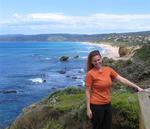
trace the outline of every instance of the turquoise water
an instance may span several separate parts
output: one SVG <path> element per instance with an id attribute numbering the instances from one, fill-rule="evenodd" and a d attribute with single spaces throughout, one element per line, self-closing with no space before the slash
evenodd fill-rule
<path id="1" fill-rule="evenodd" d="M 33 103 L 38 101 L 52 92 L 56 90 L 61 89 L 65 87 L 72 86 L 82 87 L 85 74 L 86 60 L 88 53 L 92 50 L 98 49 L 101 51 L 103 50 L 99 47 L 86 44 L 71 42 L 8 42 L 2 43 L 1 41 L 0 46 L 0 76 L 1 74 L 0 81 L 0 129 L 7 127 L 19 114 L 23 108 Z M 70 59 L 66 62 L 62 62 L 58 59 L 62 56 L 68 56 Z M 16 92 L 6 93 L 8 91 L 14 91 Z M 74 57 L 79 56 L 78 59 Z"/>

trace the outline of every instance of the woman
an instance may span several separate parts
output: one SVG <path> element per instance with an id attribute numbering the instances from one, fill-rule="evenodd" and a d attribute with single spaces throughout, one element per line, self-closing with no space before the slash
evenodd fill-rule
<path id="1" fill-rule="evenodd" d="M 115 71 L 111 68 L 102 66 L 102 59 L 101 55 L 98 50 L 93 50 L 95 51 L 90 52 L 88 57 L 87 64 L 87 72 L 85 80 L 86 90 L 86 95 L 87 111 L 87 115 L 89 119 L 91 119 L 93 127 L 93 129 L 111 129 L 111 123 L 112 119 L 111 106 L 110 93 L 110 89 L 112 84 L 112 80 L 114 80 L 114 79 L 120 82 L 136 89 L 139 91 L 143 91 L 143 89 L 136 85 L 125 78 L 121 76 Z"/>

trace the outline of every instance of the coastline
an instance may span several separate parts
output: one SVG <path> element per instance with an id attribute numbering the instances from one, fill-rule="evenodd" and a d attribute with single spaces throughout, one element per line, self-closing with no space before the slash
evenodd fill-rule
<path id="1" fill-rule="evenodd" d="M 100 43 L 88 42 L 81 42 L 81 43 L 90 45 L 95 46 L 97 46 L 104 49 L 105 50 L 101 52 L 102 56 L 105 57 L 111 58 L 115 60 L 117 60 L 119 57 L 119 52 L 118 54 L 119 48 L 118 46 L 113 46 L 108 43 L 102 43 L 104 42 Z"/>
<path id="2" fill-rule="evenodd" d="M 36 115 L 37 113 L 39 117 L 40 115 L 40 119 L 39 119 L 38 118 L 37 123 L 39 122 L 38 120 L 42 123 L 41 121 L 44 120 L 45 116 L 39 114 L 46 114 L 48 115 L 46 116 L 52 116 L 53 118 L 53 112 L 56 113 L 61 113 L 58 110 L 50 110 L 53 108 L 49 108 L 49 105 L 50 103 L 58 106 L 61 112 L 62 109 L 67 112 L 64 113 L 69 114 L 68 112 L 72 110 L 67 111 L 69 110 L 67 109 L 73 109 L 72 106 L 73 108 L 72 104 L 75 104 L 75 107 L 76 105 L 78 109 L 79 100 L 83 100 L 85 98 L 78 98 L 79 96 L 82 97 L 84 97 L 79 95 L 81 95 L 80 92 L 78 97 L 78 93 L 79 92 L 74 92 L 77 93 L 76 95 L 71 94 L 70 96 L 67 94 L 69 96 L 66 100 L 66 97 L 64 97 L 64 94 L 56 96 L 47 99 L 50 99 L 42 102 L 50 102 L 48 103 L 43 103 L 40 101 L 39 105 L 35 103 L 28 107 L 24 109 L 24 114 L 29 112 L 32 113 L 32 111 L 36 111 Z M 118 51 L 119 47 L 113 46 L 106 43 L 106 44 L 104 43 L 84 42 L 84 44 L 88 44 L 92 46 L 95 46 L 103 48 L 106 50 L 106 56 L 102 55 L 104 57 L 106 57 L 114 59 L 119 59 L 113 54 L 118 54 Z M 119 98 L 119 102 L 122 102 L 122 96 L 125 98 L 128 98 L 129 95 L 131 98 L 131 94 L 130 94 L 127 96 L 123 94 L 122 93 L 118 94 L 120 99 Z M 61 103 L 59 103 L 60 101 L 57 102 L 58 99 L 59 101 L 58 97 L 60 98 L 64 98 L 64 100 L 60 99 L 64 102 L 60 104 L 63 104 L 62 107 L 58 105 Z M 113 97 L 114 102 L 112 103 L 116 103 L 114 105 L 114 108 L 117 102 L 118 104 L 118 97 L 116 101 L 116 94 L 114 94 L 114 99 Z M 119 110 L 122 111 L 121 109 L 124 108 L 124 105 L 120 105 Z M 130 111 L 132 113 L 133 110 L 129 110 L 131 108 L 127 108 L 127 114 Z M 72 97 L 74 97 L 77 102 L 76 104 L 73 100 L 72 102 Z M 35 113 L 34 113 L 32 118 L 35 118 L 34 121 L 37 118 L 35 114 L 34 116 Z M 64 118 L 63 116 L 61 116 L 63 114 L 60 114 L 60 116 L 61 119 Z M 78 110 L 79 112 L 79 113 L 84 110 Z M 69 105 L 68 107 L 68 100 L 70 101 Z M 65 108 L 64 110 L 64 104 L 65 105 L 67 105 Z M 31 118 L 27 116 L 27 119 L 29 119 Z M 66 123 L 68 123 L 68 119 L 67 118 Z M 48 114 L 50 112 L 52 112 L 52 114 Z M 72 116 L 68 118 L 74 118 Z M 70 93 L 71 92 L 64 92 L 66 93 Z M 134 115 L 136 113 L 134 112 L 133 112 Z M 46 124 L 45 127 L 48 127 Z M 77 112 L 75 109 L 74 113 L 76 111 Z M 82 116 L 82 113 L 81 115 L 78 116 Z M 84 101 L 80 102 L 83 103 L 83 102 Z M 136 103 L 134 104 L 138 105 Z M 80 107 L 82 107 L 81 104 Z M 127 106 L 130 107 L 130 106 L 131 105 Z M 45 110 L 47 112 L 45 113 Z M 74 114 L 73 113 L 69 113 L 72 114 Z M 120 118 L 120 116 L 117 117 Z M 72 120 L 70 119 L 69 119 L 70 121 Z M 56 122 L 59 123 L 59 122 L 60 121 Z M 127 102 L 129 101 L 124 101 Z M 66 102 L 65 104 L 63 103 Z M 70 103 L 73 102 L 75 103 Z M 67 91 L 69 91 L 68 89 Z M 55 93 L 54 95 L 56 95 Z M 75 96 L 77 95 L 77 97 Z M 137 101 L 133 101 L 135 102 Z M 76 107 L 74 108 L 76 109 Z M 66 117 L 65 115 L 65 119 Z M 22 118 L 24 118 L 23 116 Z M 32 123 L 32 119 L 31 120 Z M 57 120 L 59 120 L 58 118 Z M 79 120 L 81 120 L 80 118 Z M 65 110 L 66 109 L 68 110 Z M 30 115 L 31 117 L 31 114 Z M 59 119 L 59 116 L 58 117 Z"/>
<path id="3" fill-rule="evenodd" d="M 99 49 L 99 47 L 103 49 L 103 51 L 101 53 L 103 57 L 106 57 L 115 59 L 117 57 L 115 55 L 117 54 L 118 50 L 114 49 L 115 47 L 108 44 L 102 44 L 104 43 L 100 44 L 102 43 L 87 42 L 80 42 L 86 44 L 91 45 L 91 47 L 94 46 L 98 47 Z M 29 108 L 27 107 L 29 106 L 25 107 L 25 108 Z M 112 55 L 112 53 L 113 53 L 113 54 Z"/>

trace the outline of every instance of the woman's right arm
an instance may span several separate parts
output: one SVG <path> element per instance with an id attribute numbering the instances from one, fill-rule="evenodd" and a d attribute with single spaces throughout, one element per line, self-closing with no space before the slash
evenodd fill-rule
<path id="1" fill-rule="evenodd" d="M 87 115 L 90 120 L 92 117 L 92 112 L 90 108 L 90 97 L 91 91 L 91 87 L 86 86 L 86 97 L 87 111 Z"/>

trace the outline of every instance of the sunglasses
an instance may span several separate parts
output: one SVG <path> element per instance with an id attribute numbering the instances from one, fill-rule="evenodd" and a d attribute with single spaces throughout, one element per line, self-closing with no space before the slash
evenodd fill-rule
<path id="1" fill-rule="evenodd" d="M 95 50 L 90 52 L 90 56 L 100 55 L 100 54 L 99 50 Z"/>

